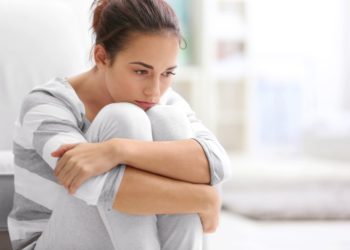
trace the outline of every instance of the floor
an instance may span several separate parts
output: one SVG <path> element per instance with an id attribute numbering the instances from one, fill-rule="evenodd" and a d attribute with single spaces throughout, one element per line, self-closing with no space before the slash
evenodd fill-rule
<path id="1" fill-rule="evenodd" d="M 11 250 L 11 247 L 7 232 L 0 231 L 0 250 Z"/>
<path id="2" fill-rule="evenodd" d="M 350 221 L 288 221 L 284 222 L 278 221 L 255 221 L 223 211 L 222 213 L 220 226 L 217 232 L 207 237 L 207 248 L 204 250 L 350 250 L 350 239 L 349 235 L 350 229 Z M 7 232 L 0 232 L 0 250 L 11 250 Z"/>
<path id="3" fill-rule="evenodd" d="M 207 240 L 208 244 L 208 250 L 317 250 L 350 250 L 350 239 L 349 235 L 350 229 L 350 221 L 264 221 L 255 221 L 223 211 L 221 219 L 221 224 L 219 230 L 214 234 L 209 236 Z"/>

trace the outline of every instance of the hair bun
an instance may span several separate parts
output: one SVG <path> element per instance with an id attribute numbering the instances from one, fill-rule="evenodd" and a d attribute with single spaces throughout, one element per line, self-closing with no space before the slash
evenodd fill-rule
<path id="1" fill-rule="evenodd" d="M 92 15 L 92 23 L 91 27 L 94 35 L 95 45 L 99 45 L 103 46 L 112 62 L 118 52 L 125 48 L 130 39 L 130 35 L 134 32 L 150 34 L 154 34 L 171 33 L 181 41 L 182 38 L 179 27 L 178 20 L 175 13 L 165 0 L 94 0 L 94 1 L 91 7 Z"/>
<path id="2" fill-rule="evenodd" d="M 110 0 L 95 0 L 92 5 L 91 8 L 91 9 L 94 8 L 93 19 L 92 23 L 92 27 L 95 33 L 98 28 L 98 26 L 100 22 L 102 15 L 103 12 L 107 5 L 108 5 L 109 1 Z"/>

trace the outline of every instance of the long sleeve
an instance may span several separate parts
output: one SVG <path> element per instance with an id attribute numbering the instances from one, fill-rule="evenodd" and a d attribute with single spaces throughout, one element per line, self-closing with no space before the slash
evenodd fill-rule
<path id="1" fill-rule="evenodd" d="M 65 192 L 63 186 L 59 185 L 53 173 L 57 163 L 58 159 L 51 156 L 51 152 L 55 151 L 61 144 L 76 143 L 83 143 L 87 142 L 81 129 L 82 123 L 80 115 L 74 108 L 61 100 L 49 94 L 42 92 L 32 92 L 26 99 L 23 104 L 20 116 L 16 124 L 14 139 L 14 148 L 16 168 L 16 177 L 19 181 L 16 190 L 24 196 L 52 210 L 52 208 L 55 198 L 59 192 Z M 75 196 L 90 205 L 97 205 L 101 201 L 100 197 L 108 197 L 115 192 L 108 189 L 105 184 L 112 177 L 116 177 L 114 171 L 110 172 L 91 178 L 80 187 L 75 194 Z M 114 185 L 109 185 L 109 189 L 114 189 Z M 30 181 L 38 183 L 31 186 Z"/>
<path id="2" fill-rule="evenodd" d="M 209 163 L 211 178 L 211 185 L 215 185 L 223 182 L 230 178 L 231 174 L 231 166 L 229 158 L 225 150 L 211 131 L 206 128 L 200 120 L 198 120 L 194 112 L 186 101 L 177 93 L 171 89 L 166 93 L 166 96 L 164 96 L 163 103 L 167 105 L 173 105 L 178 107 L 185 112 L 190 122 L 194 135 L 193 139 L 195 139 L 202 147 L 205 153 Z"/>

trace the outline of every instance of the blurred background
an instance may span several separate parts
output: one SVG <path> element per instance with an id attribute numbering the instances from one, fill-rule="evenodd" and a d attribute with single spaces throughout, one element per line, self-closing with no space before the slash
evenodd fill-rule
<path id="1" fill-rule="evenodd" d="M 222 186 L 223 207 L 220 227 L 217 233 L 206 237 L 206 250 L 302 250 L 306 249 L 331 250 L 350 250 L 350 239 L 347 235 L 350 229 L 350 34 L 350 2 L 346 0 L 168 0 L 179 16 L 183 33 L 188 45 L 181 53 L 179 60 L 180 66 L 174 81 L 174 88 L 183 95 L 206 126 L 214 132 L 231 157 L 233 177 Z M 90 67 L 89 55 L 92 41 L 90 32 L 89 9 L 91 1 L 81 0 L 59 0 L 69 6 L 71 15 L 77 17 L 74 24 L 77 28 L 85 68 Z M 0 102 L 6 99 L 11 88 L 0 88 Z M 8 63 L 2 62 L 0 72 L 7 74 Z M 1 138 L 12 136 L 2 128 Z M 63 44 L 66 38 L 60 38 Z M 6 34 L 1 33 L 1 40 Z M 6 116 L 0 119 L 11 119 Z"/>
<path id="2" fill-rule="evenodd" d="M 223 209 L 220 230 L 208 238 L 208 249 L 238 250 L 263 249 L 327 249 L 331 250 L 350 249 L 350 241 L 345 232 L 350 229 L 350 90 L 350 2 L 345 0 L 170 0 L 180 18 L 185 36 L 189 45 L 180 57 L 181 67 L 174 86 L 190 103 L 204 123 L 213 130 L 231 156 L 233 177 L 223 185 Z"/>

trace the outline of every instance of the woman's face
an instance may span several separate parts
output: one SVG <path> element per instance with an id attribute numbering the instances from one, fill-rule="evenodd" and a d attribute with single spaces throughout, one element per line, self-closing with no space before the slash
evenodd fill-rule
<path id="1" fill-rule="evenodd" d="M 117 54 L 113 64 L 105 69 L 105 84 L 108 92 L 114 102 L 127 102 L 135 104 L 146 110 L 158 103 L 161 97 L 170 86 L 174 75 L 174 71 L 176 67 L 177 57 L 179 49 L 179 41 L 176 36 L 168 34 L 150 35 L 140 34 L 136 34 L 131 37 L 125 49 L 124 49 Z"/>

